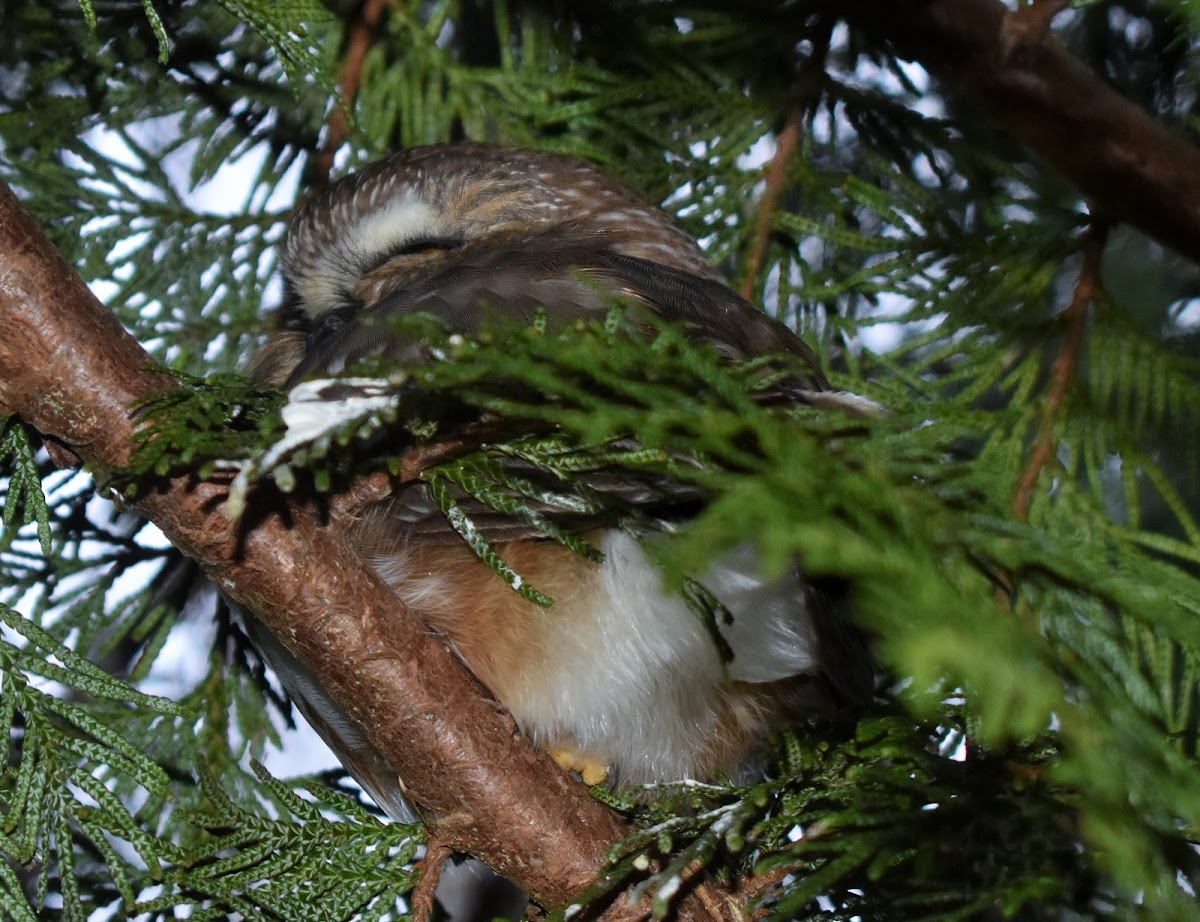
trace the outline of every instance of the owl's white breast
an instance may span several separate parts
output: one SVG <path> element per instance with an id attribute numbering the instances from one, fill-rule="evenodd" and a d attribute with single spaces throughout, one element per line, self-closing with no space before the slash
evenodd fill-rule
<path id="1" fill-rule="evenodd" d="M 376 567 L 404 601 L 451 640 L 470 666 L 539 745 L 567 749 L 612 768 L 621 784 L 636 784 L 732 771 L 736 753 L 763 735 L 772 723 L 768 704 L 755 694 L 753 685 L 816 671 L 816 641 L 799 578 L 792 573 L 767 584 L 759 574 L 759 560 L 751 548 L 741 548 L 711 568 L 700 581 L 732 612 L 733 623 L 720 629 L 735 655 L 723 666 L 715 643 L 701 619 L 680 596 L 665 592 L 659 570 L 636 540 L 613 529 L 592 537 L 606 557 L 600 566 L 546 542 L 516 542 L 501 549 L 518 573 L 556 600 L 548 610 L 523 600 L 474 558 L 437 556 L 408 545 L 376 558 Z"/>

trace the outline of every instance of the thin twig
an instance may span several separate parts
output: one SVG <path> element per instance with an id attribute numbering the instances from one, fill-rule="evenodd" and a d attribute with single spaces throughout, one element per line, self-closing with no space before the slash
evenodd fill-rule
<path id="1" fill-rule="evenodd" d="M 734 894 L 750 914 L 750 918 L 757 919 L 766 917 L 766 912 L 760 908 L 751 908 L 755 902 L 761 899 L 765 893 L 777 887 L 791 874 L 796 873 L 796 868 L 784 865 L 760 875 L 748 876 L 737 881 Z"/>
<path id="2" fill-rule="evenodd" d="M 399 458 L 394 472 L 378 471 L 358 478 L 344 491 L 337 494 L 330 499 L 329 507 L 334 521 L 343 525 L 351 525 L 369 509 L 392 497 L 397 489 L 420 479 L 426 470 L 477 450 L 490 443 L 499 443 L 518 435 L 528 435 L 531 431 L 528 422 L 520 421 L 514 426 L 513 421 L 484 419 L 463 425 L 453 433 L 436 441 L 410 449 Z"/>
<path id="3" fill-rule="evenodd" d="M 362 76 L 363 63 L 371 46 L 389 0 L 366 0 L 357 19 L 351 27 L 341 71 L 340 80 L 341 97 L 330 113 L 325 140 L 316 157 L 312 175 L 314 189 L 328 185 L 336 153 L 345 141 L 349 126 L 349 114 L 353 111 Z"/>
<path id="4" fill-rule="evenodd" d="M 1081 246 L 1083 259 L 1072 299 L 1063 316 L 1067 328 L 1064 343 L 1051 368 L 1050 386 L 1043 405 L 1038 438 L 1019 481 L 1013 504 L 1014 516 L 1022 521 L 1027 520 L 1035 488 L 1041 472 L 1054 459 L 1057 442 L 1056 432 L 1067 393 L 1075 374 L 1086 327 L 1088 314 L 1098 284 L 1101 263 L 1109 225 L 1098 222 L 1084 235 Z"/>
<path id="5" fill-rule="evenodd" d="M 426 847 L 426 853 L 422 861 L 422 873 L 421 878 L 411 897 L 411 917 L 418 922 L 428 922 L 432 919 L 435 906 L 435 895 L 444 865 L 454 851 L 439 839 L 435 834 L 431 834 Z"/>
<path id="6" fill-rule="evenodd" d="M 765 262 L 771 230 L 781 197 L 786 187 L 788 168 L 803 136 L 803 123 L 817 97 L 823 76 L 832 27 L 826 23 L 813 41 L 813 50 L 802 66 L 793 94 L 793 101 L 786 120 L 776 139 L 776 150 L 767 169 L 765 190 L 756 215 L 751 248 L 746 260 L 746 272 L 738 292 L 747 300 L 752 300 Z"/>
<path id="7" fill-rule="evenodd" d="M 744 919 L 743 906 L 744 904 L 729 893 L 712 888 L 699 888 L 697 892 L 702 904 L 713 918 L 733 921 Z"/>

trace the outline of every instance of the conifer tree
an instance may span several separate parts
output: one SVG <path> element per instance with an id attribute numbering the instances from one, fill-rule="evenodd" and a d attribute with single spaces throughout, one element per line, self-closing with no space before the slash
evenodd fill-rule
<path id="1" fill-rule="evenodd" d="M 1167 0 L 1095 2 L 960 0 L 552 3 L 547 0 L 189 0 L 0 2 L 0 222 L 0 728 L 0 916 L 17 919 L 396 919 L 427 906 L 435 867 L 451 848 L 479 856 L 532 893 L 534 918 L 819 919 L 1195 919 L 1200 881 L 1200 524 L 1200 148 L 1195 137 L 1200 23 L 1191 4 Z M 756 383 L 666 329 L 650 344 L 626 337 L 618 322 L 553 336 L 521 328 L 488 345 L 467 341 L 407 392 L 417 406 L 453 389 L 496 418 L 541 414 L 553 435 L 516 449 L 563 478 L 582 469 L 654 470 L 683 455 L 712 502 L 662 547 L 663 572 L 680 586 L 722 551 L 753 541 L 776 572 L 797 559 L 807 573 L 845 585 L 847 614 L 870 638 L 881 676 L 873 705 L 852 721 L 811 721 L 774 740 L 770 771 L 757 784 L 667 786 L 646 798 L 584 787 L 533 759 L 436 638 L 419 639 L 420 677 L 373 664 L 369 638 L 329 613 L 386 608 L 380 586 L 328 579 L 347 560 L 335 526 L 395 477 L 416 477 L 520 515 L 521 488 L 482 446 L 380 457 L 364 449 L 381 427 L 420 428 L 400 405 L 273 459 L 283 395 L 241 376 L 279 299 L 275 250 L 296 203 L 340 174 L 398 148 L 466 138 L 543 148 L 591 158 L 673 213 L 747 298 L 794 328 L 820 355 L 834 386 L 884 406 L 877 419 L 760 407 L 747 396 Z M 185 557 L 275 629 L 294 629 L 315 672 L 389 716 L 420 694 L 455 738 L 420 738 L 382 720 L 386 753 L 437 816 L 428 827 L 388 823 L 339 773 L 279 779 L 261 767 L 292 711 L 217 594 Z M 654 398 L 575 400 L 578 380 L 613 381 L 636 367 Z M 254 514 L 255 492 L 291 490 L 287 520 Z M 203 647 L 184 675 L 171 650 Z M 226 516 L 233 472 L 244 519 Z"/>

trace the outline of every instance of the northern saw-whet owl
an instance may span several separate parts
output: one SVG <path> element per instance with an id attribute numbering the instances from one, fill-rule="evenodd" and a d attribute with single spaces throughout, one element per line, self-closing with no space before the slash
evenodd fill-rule
<path id="1" fill-rule="evenodd" d="M 743 775 L 766 735 L 791 719 L 863 700 L 871 693 L 871 668 L 862 643 L 797 571 L 766 583 L 753 548 L 741 548 L 695 576 L 734 616 L 723 632 L 733 655 L 725 665 L 707 628 L 683 598 L 665 590 L 658 569 L 637 539 L 601 517 L 580 529 L 605 557 L 598 564 L 521 524 L 509 522 L 489 536 L 507 565 L 555 600 L 548 609 L 526 600 L 489 569 L 448 525 L 422 484 L 412 484 L 367 513 L 357 531 L 357 548 L 408 607 L 444 637 L 531 739 L 591 784 L 604 778 L 618 786 Z M 295 216 L 281 251 L 291 321 L 258 361 L 258 374 L 282 384 L 338 374 L 362 357 L 412 362 L 421 347 L 387 320 L 418 312 L 435 315 L 451 330 L 470 333 L 501 319 L 527 324 L 540 316 L 553 329 L 584 319 L 604 319 L 615 298 L 684 326 L 688 337 L 714 346 L 729 363 L 780 352 L 797 357 L 806 370 L 789 399 L 836 403 L 811 352 L 791 331 L 733 293 L 709 265 L 701 248 L 662 211 L 586 162 L 548 153 L 472 144 L 411 148 L 353 174 L 314 196 Z M 353 726 L 277 642 L 258 637 L 302 710 L 386 811 L 406 814 L 396 780 Z M 671 510 L 654 512 L 667 528 Z"/>

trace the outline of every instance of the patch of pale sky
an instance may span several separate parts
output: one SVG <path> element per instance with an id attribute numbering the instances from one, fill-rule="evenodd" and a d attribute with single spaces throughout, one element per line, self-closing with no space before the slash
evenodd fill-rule
<path id="1" fill-rule="evenodd" d="M 1191 298 L 1177 302 L 1171 306 L 1168 312 L 1170 327 L 1170 333 L 1174 335 L 1186 335 L 1200 333 L 1200 299 Z"/>

